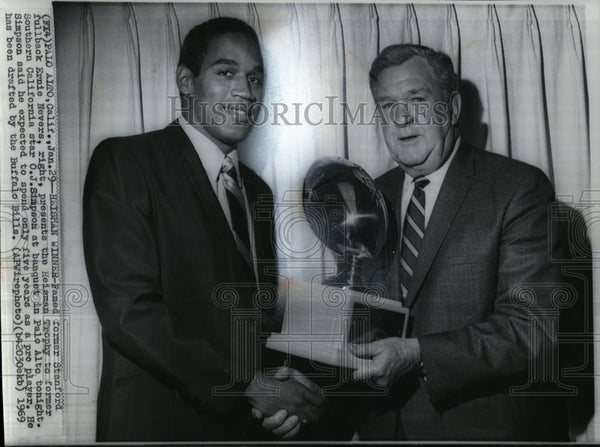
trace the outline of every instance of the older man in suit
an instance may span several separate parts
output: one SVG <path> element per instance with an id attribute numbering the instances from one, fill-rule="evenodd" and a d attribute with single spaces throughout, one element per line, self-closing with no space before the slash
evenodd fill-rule
<path id="1" fill-rule="evenodd" d="M 468 146 L 456 130 L 461 108 L 456 75 L 449 57 L 424 46 L 396 45 L 384 49 L 371 65 L 370 88 L 381 114 L 384 140 L 398 166 L 376 180 L 392 208 L 399 242 L 381 257 L 378 280 L 386 284 L 391 298 L 402 300 L 415 320 L 411 338 L 388 338 L 352 347 L 355 353 L 370 360 L 368 367 L 355 372 L 355 379 L 366 379 L 378 385 L 389 386 L 390 395 L 364 425 L 360 439 L 561 441 L 568 439 L 563 401 L 539 388 L 510 389 L 535 379 L 529 365 L 545 365 L 544 356 L 554 353 L 553 332 L 541 319 L 555 308 L 552 295 L 561 285 L 560 267 L 549 262 L 561 249 L 555 234 L 550 234 L 548 212 L 555 193 L 546 176 L 538 168 Z"/>
<path id="2" fill-rule="evenodd" d="M 237 160 L 236 145 L 245 139 L 252 126 L 251 107 L 263 97 L 263 62 L 256 33 L 245 23 L 231 18 L 213 19 L 192 29 L 183 43 L 176 78 L 182 101 L 183 115 L 165 129 L 141 135 L 106 140 L 97 147 L 90 162 L 85 188 L 83 233 L 86 264 L 92 292 L 103 333 L 103 369 L 98 400 L 97 441 L 231 441 L 248 439 L 251 407 L 276 420 L 267 427 L 276 429 L 276 434 L 293 436 L 303 420 L 315 419 L 321 401 L 320 390 L 304 377 L 284 371 L 273 377 L 260 372 L 259 331 L 272 328 L 271 310 L 277 297 L 277 273 L 273 243 L 273 199 L 270 189 L 259 177 Z"/>

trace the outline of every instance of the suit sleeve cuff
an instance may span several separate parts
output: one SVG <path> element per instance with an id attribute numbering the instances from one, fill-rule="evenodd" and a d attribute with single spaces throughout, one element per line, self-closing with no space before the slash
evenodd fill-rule
<path id="1" fill-rule="evenodd" d="M 419 342 L 421 350 L 421 362 L 422 366 L 419 376 L 419 382 L 433 404 L 446 400 L 458 397 L 462 392 L 461 388 L 462 380 L 462 366 L 453 360 L 459 357 L 449 349 L 454 346 L 450 343 L 437 343 L 438 336 L 443 338 L 444 334 L 430 334 L 419 337 Z"/>

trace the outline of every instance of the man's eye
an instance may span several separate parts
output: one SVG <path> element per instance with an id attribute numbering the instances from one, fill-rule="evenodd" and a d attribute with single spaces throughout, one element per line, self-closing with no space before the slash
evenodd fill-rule
<path id="1" fill-rule="evenodd" d="M 256 76 L 249 76 L 248 79 L 249 82 L 254 85 L 262 85 L 263 82 L 261 77 Z"/>
<path id="2" fill-rule="evenodd" d="M 222 76 L 229 77 L 233 76 L 233 72 L 232 72 L 229 70 L 219 70 L 217 74 Z"/>
<path id="3" fill-rule="evenodd" d="M 411 98 L 411 101 L 414 102 L 424 102 L 425 100 L 425 98 L 423 97 L 418 96 Z"/>
<path id="4" fill-rule="evenodd" d="M 389 110 L 393 105 L 395 103 L 389 102 L 387 102 L 382 104 L 382 108 L 385 110 Z"/>

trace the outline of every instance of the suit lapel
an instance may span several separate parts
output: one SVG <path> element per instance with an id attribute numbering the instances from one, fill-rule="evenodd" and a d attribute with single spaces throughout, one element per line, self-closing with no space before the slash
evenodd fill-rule
<path id="1" fill-rule="evenodd" d="M 172 133 L 172 141 L 175 143 L 172 149 L 179 154 L 185 172 L 192 185 L 195 192 L 199 198 L 201 206 L 205 209 L 205 214 L 215 230 L 216 234 L 220 235 L 220 239 L 226 241 L 237 250 L 237 246 L 223 210 L 211 184 L 207 174 L 193 145 L 179 124 L 176 121 L 166 128 Z M 230 249 L 225 251 L 231 253 Z"/>
<path id="2" fill-rule="evenodd" d="M 426 230 L 419 253 L 412 282 L 405 303 L 405 307 L 412 307 L 417 297 L 422 284 L 459 209 L 472 185 L 474 177 L 474 153 L 472 149 L 463 144 L 459 148 L 449 168 L 441 188 Z"/>
<path id="3" fill-rule="evenodd" d="M 400 167 L 396 167 L 376 180 L 376 184 L 383 194 L 387 201 L 390 211 L 389 215 L 390 219 L 387 240 L 387 244 L 379 260 L 381 269 L 386 272 L 384 281 L 386 282 L 388 289 L 388 298 L 395 299 L 399 299 L 401 292 L 399 271 L 400 273 L 399 256 L 402 226 L 401 219 L 402 192 L 405 175 Z"/>
<path id="4" fill-rule="evenodd" d="M 255 251 L 254 255 L 258 261 L 259 267 L 257 271 L 259 283 L 265 281 L 265 273 L 264 269 L 260 267 L 260 261 L 266 259 L 274 259 L 274 255 L 269 247 L 273 237 L 271 225 L 274 211 L 273 206 L 273 197 L 264 190 L 256 176 L 250 169 L 240 162 L 239 164 L 240 172 L 243 181 L 249 208 L 249 213 L 252 219 L 251 223 L 254 237 Z"/>
<path id="5" fill-rule="evenodd" d="M 261 227 L 260 223 L 264 221 L 264 219 L 257 219 L 257 216 L 266 216 L 260 213 L 265 209 L 263 205 L 268 204 L 262 200 L 261 201 L 260 192 L 251 175 L 250 169 L 240 162 L 239 165 L 240 172 L 246 194 L 251 218 L 252 218 L 252 227 L 257 251 L 256 255 L 260 257 L 259 243 L 262 239 L 259 229 Z"/>
<path id="6" fill-rule="evenodd" d="M 391 231 L 395 230 L 399 233 L 401 229 L 401 211 L 402 191 L 405 174 L 400 167 L 397 167 L 385 174 L 377 180 L 376 185 L 379 187 L 383 194 L 387 199 L 391 208 L 391 212 L 393 215 L 393 221 L 397 226 L 394 228 L 390 228 Z"/>

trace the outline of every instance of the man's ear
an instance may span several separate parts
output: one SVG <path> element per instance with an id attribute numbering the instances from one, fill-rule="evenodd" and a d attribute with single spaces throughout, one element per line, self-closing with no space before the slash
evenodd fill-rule
<path id="1" fill-rule="evenodd" d="M 451 121 L 452 125 L 456 125 L 459 119 L 462 106 L 462 98 L 458 90 L 451 93 L 449 104 L 451 105 Z"/>
<path id="2" fill-rule="evenodd" d="M 176 73 L 176 83 L 180 93 L 184 95 L 190 95 L 193 91 L 193 82 L 194 76 L 191 70 L 186 66 L 181 64 L 177 66 Z"/>

